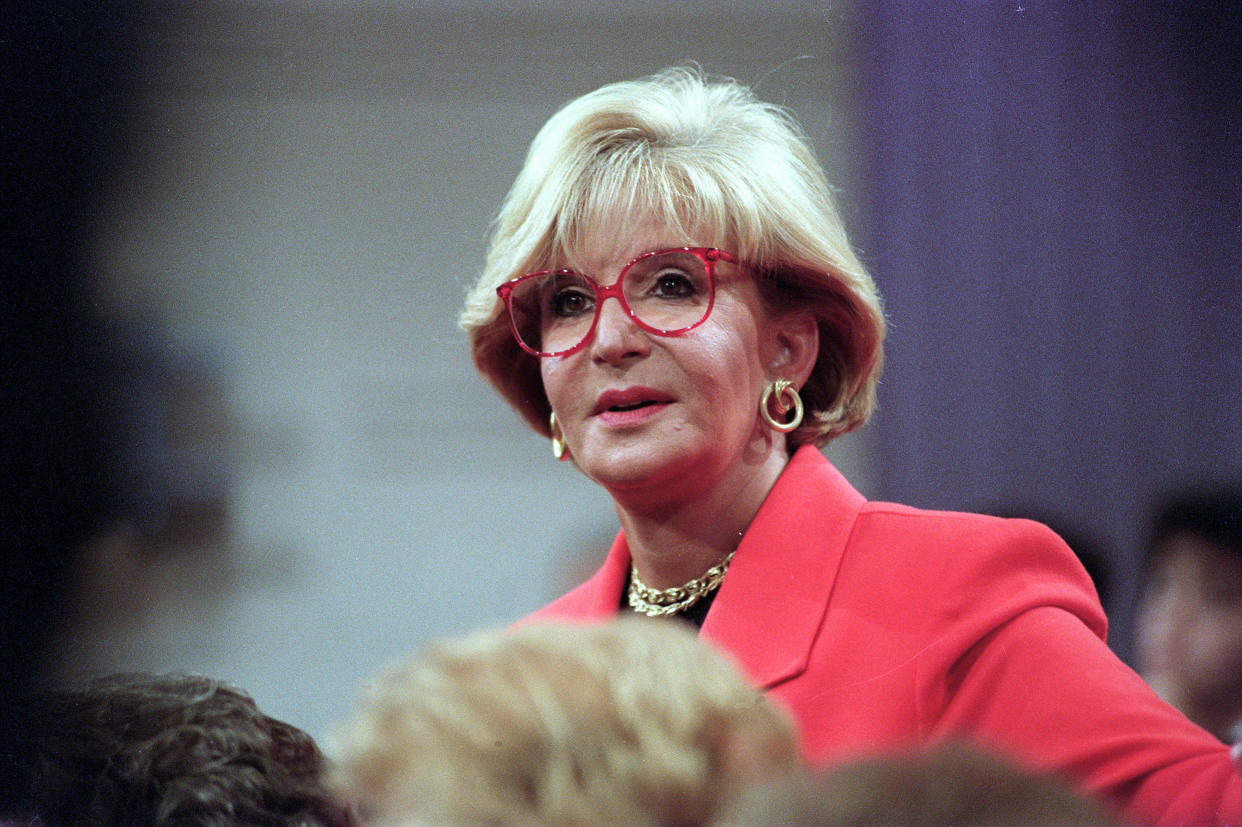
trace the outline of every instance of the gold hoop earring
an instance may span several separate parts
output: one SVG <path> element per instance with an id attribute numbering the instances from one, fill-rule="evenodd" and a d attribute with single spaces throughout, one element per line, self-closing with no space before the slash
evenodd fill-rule
<path id="1" fill-rule="evenodd" d="M 557 460 L 564 461 L 568 458 L 568 448 L 558 423 L 555 412 L 551 412 L 549 420 L 551 433 L 552 449 L 553 453 Z"/>
<path id="2" fill-rule="evenodd" d="M 804 413 L 803 404 L 797 390 L 789 380 L 783 378 L 768 384 L 761 397 L 759 406 L 761 417 L 773 429 L 782 433 L 789 433 L 799 427 L 802 422 Z M 774 402 L 776 413 L 782 416 L 792 409 L 795 415 L 787 422 L 781 422 L 775 419 L 769 411 L 769 404 Z"/>

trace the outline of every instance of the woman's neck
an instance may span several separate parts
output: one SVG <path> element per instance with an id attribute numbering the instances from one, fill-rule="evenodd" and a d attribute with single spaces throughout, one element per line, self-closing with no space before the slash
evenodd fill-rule
<path id="1" fill-rule="evenodd" d="M 678 586 L 701 575 L 735 549 L 788 460 L 784 451 L 774 451 L 753 463 L 739 463 L 714 486 L 696 486 L 692 480 L 682 481 L 671 495 L 667 490 L 660 496 L 635 496 L 633 491 L 613 497 L 634 565 L 642 580 L 651 587 L 660 589 Z"/>

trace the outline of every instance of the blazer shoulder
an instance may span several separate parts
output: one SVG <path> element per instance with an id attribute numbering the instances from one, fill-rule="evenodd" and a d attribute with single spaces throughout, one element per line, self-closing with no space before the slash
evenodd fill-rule
<path id="1" fill-rule="evenodd" d="M 1000 517 L 978 513 L 929 510 L 889 502 L 867 502 L 860 511 L 858 523 L 860 531 L 919 538 L 925 548 L 936 548 L 945 543 L 954 548 L 1014 547 L 1041 550 L 1054 555 L 1068 550 L 1066 544 L 1050 527 L 1036 521 L 1022 518 Z"/>
<path id="2" fill-rule="evenodd" d="M 912 573 L 922 586 L 948 603 L 984 604 L 991 601 L 1017 611 L 1020 606 L 1059 605 L 1082 618 L 1101 637 L 1107 629 L 1094 584 L 1074 551 L 1048 526 L 1029 519 L 999 517 L 974 513 L 924 510 L 890 503 L 868 503 L 863 509 L 851 541 L 854 552 L 885 557 L 884 568 Z"/>

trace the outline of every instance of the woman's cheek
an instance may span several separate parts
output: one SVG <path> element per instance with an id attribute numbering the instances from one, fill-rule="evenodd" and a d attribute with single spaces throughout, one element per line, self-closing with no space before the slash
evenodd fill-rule
<path id="1" fill-rule="evenodd" d="M 541 358 L 540 364 L 542 380 L 545 394 L 554 409 L 562 409 L 568 400 L 564 398 L 564 390 L 567 386 L 572 388 L 572 383 L 565 383 L 564 378 L 567 365 L 565 359 L 556 357 Z"/>

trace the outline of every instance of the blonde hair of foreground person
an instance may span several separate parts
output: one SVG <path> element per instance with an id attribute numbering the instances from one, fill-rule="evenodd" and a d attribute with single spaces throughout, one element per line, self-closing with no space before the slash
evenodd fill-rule
<path id="1" fill-rule="evenodd" d="M 745 827 L 767 824 L 789 827 L 889 827 L 894 824 L 927 827 L 1121 827 L 1121 823 L 1106 812 L 1100 804 L 1080 794 L 1058 777 L 1027 770 L 992 752 L 966 742 L 949 742 L 924 751 L 857 759 L 822 772 L 786 776 L 771 782 L 753 784 L 729 803 L 714 827 Z"/>
<path id="2" fill-rule="evenodd" d="M 747 683 L 723 655 L 698 642 L 690 628 L 646 619 L 623 618 L 596 625 L 531 624 L 512 631 L 487 631 L 436 646 L 386 672 L 367 688 L 357 711 L 329 744 L 337 766 L 333 787 L 373 824 L 705 825 L 738 784 L 794 770 L 798 760 L 794 731 L 786 716 Z"/>
<path id="3" fill-rule="evenodd" d="M 534 137 L 524 164 L 495 221 L 485 267 L 459 318 L 468 333 L 476 366 L 535 430 L 548 437 L 550 406 L 541 383 L 539 358 L 522 351 L 511 333 L 495 288 L 508 280 L 539 269 L 574 266 L 575 254 L 608 226 L 627 221 L 638 227 L 651 218 L 692 244 L 715 246 L 733 253 L 756 278 L 764 302 L 775 312 L 792 307 L 813 312 L 819 325 L 819 353 L 813 372 L 800 392 L 807 412 L 803 425 L 789 435 L 790 445 L 820 444 L 863 425 L 874 407 L 886 327 L 876 287 L 849 244 L 825 175 L 794 117 L 781 108 L 757 99 L 749 89 L 730 79 L 709 79 L 696 69 L 681 67 L 636 80 L 613 83 L 575 99 L 555 114 Z M 606 282 L 612 274 L 588 274 Z"/>

